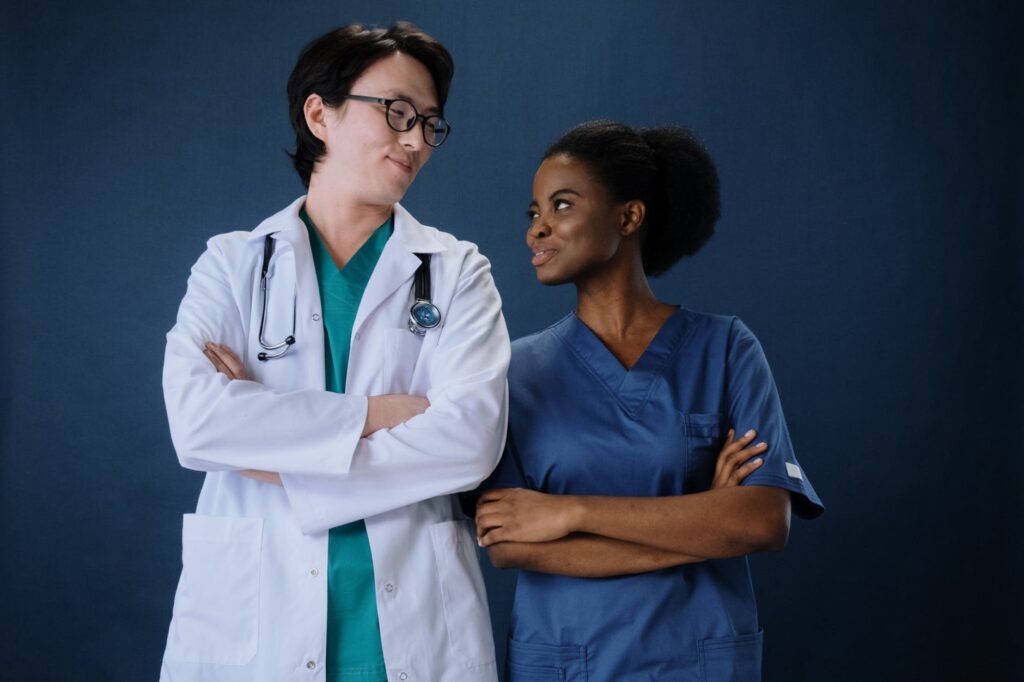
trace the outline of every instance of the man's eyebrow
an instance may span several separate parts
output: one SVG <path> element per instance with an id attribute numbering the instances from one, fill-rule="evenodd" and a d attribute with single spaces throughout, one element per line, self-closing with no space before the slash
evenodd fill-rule
<path id="1" fill-rule="evenodd" d="M 416 105 L 415 98 L 401 91 L 394 90 L 390 90 L 385 92 L 386 99 L 403 99 L 412 102 L 415 107 Z M 440 109 L 435 105 L 423 109 L 419 112 L 428 115 L 440 114 Z M 416 110 L 420 110 L 418 106 Z"/>

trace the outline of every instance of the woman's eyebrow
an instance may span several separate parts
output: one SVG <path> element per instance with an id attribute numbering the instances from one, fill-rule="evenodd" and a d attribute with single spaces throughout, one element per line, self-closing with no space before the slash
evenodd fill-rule
<path id="1" fill-rule="evenodd" d="M 549 201 L 554 199 L 557 195 L 565 193 L 575 195 L 582 198 L 583 195 L 577 191 L 570 188 L 563 188 L 553 192 L 549 197 Z"/>

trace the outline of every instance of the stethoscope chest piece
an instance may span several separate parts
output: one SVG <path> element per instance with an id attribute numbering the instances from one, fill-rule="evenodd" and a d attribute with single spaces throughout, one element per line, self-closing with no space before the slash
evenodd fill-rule
<path id="1" fill-rule="evenodd" d="M 441 323 L 442 316 L 437 306 L 432 303 L 431 298 L 430 265 L 430 254 L 418 254 L 417 257 L 422 261 L 416 272 L 414 278 L 414 302 L 410 309 L 408 326 L 409 331 L 419 336 L 425 335 L 427 330 L 435 328 Z"/>
<path id="2" fill-rule="evenodd" d="M 436 327 L 440 324 L 441 318 L 440 312 L 436 306 L 428 300 L 417 300 L 410 309 L 409 330 L 415 334 L 422 336 L 428 330 Z"/>

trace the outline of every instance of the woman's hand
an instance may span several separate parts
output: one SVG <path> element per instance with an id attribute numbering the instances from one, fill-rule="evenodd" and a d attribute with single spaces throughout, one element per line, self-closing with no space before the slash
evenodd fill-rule
<path id="1" fill-rule="evenodd" d="M 483 547 L 502 542 L 546 542 L 561 538 L 572 532 L 572 496 L 553 495 L 520 488 L 491 490 L 484 493 L 478 502 L 476 519 L 478 542 Z"/>
<path id="2" fill-rule="evenodd" d="M 755 430 L 751 430 L 739 439 L 735 439 L 735 429 L 729 429 L 726 442 L 718 457 L 716 464 L 716 469 L 711 489 L 738 486 L 746 478 L 763 464 L 763 459 L 756 456 L 766 451 L 768 446 L 763 442 L 746 447 L 757 435 Z"/>
<path id="3" fill-rule="evenodd" d="M 220 372 L 232 380 L 248 380 L 248 376 L 245 370 L 244 365 L 240 359 L 231 349 L 226 346 L 210 342 L 207 342 L 203 350 L 204 354 L 210 361 L 218 372 Z"/>

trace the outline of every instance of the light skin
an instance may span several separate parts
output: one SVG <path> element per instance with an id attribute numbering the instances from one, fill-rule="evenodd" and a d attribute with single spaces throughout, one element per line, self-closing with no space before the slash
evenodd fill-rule
<path id="1" fill-rule="evenodd" d="M 496 566 L 586 577 L 635 573 L 716 558 L 734 557 L 758 551 L 781 549 L 789 536 L 790 493 L 775 487 L 738 485 L 761 463 L 758 456 L 769 449 L 765 442 L 750 446 L 757 433 L 750 431 L 738 440 L 731 431 L 719 457 L 713 489 L 695 494 L 655 497 L 553 495 L 525 489 L 490 490 L 480 498 L 477 514 L 477 538 Z M 539 282 L 551 285 L 573 282 L 577 290 L 577 317 L 593 331 L 627 370 L 638 360 L 675 308 L 655 299 L 642 268 L 642 244 L 646 206 L 639 200 L 617 201 L 581 162 L 564 154 L 545 159 L 535 175 L 527 238 Z"/>
<path id="2" fill-rule="evenodd" d="M 307 96 L 303 109 L 309 130 L 325 144 L 325 155 L 314 164 L 304 207 L 336 265 L 341 269 L 381 224 L 391 216 L 394 204 L 403 197 L 419 171 L 431 156 L 432 148 L 423 141 L 422 121 L 406 132 L 397 132 L 387 125 L 384 105 L 347 99 L 335 107 L 328 106 L 318 93 Z M 424 64 L 404 53 L 394 53 L 373 63 L 356 79 L 349 92 L 374 97 L 408 99 L 424 116 L 440 112 L 433 79 Z M 430 404 L 424 396 L 394 394 L 368 397 L 367 416 L 362 436 L 394 427 L 426 411 Z M 204 347 L 204 353 L 217 370 L 234 380 L 248 380 L 248 374 L 238 356 L 226 346 L 211 342 Z M 280 476 L 274 472 L 246 470 L 241 475 L 266 483 L 281 485 Z"/>
<path id="3" fill-rule="evenodd" d="M 391 216 L 394 204 L 402 199 L 418 173 L 431 156 L 432 148 L 423 141 L 421 123 L 400 134 L 387 125 L 384 105 L 354 100 L 345 100 L 336 107 L 327 106 L 319 94 L 313 93 L 307 99 L 303 108 L 309 130 L 326 146 L 326 154 L 316 163 L 310 179 L 305 208 L 335 262 L 342 267 L 377 228 Z M 395 53 L 371 64 L 352 84 L 350 93 L 375 97 L 408 99 L 423 115 L 438 113 L 438 102 L 431 74 L 421 62 L 403 53 Z"/>

